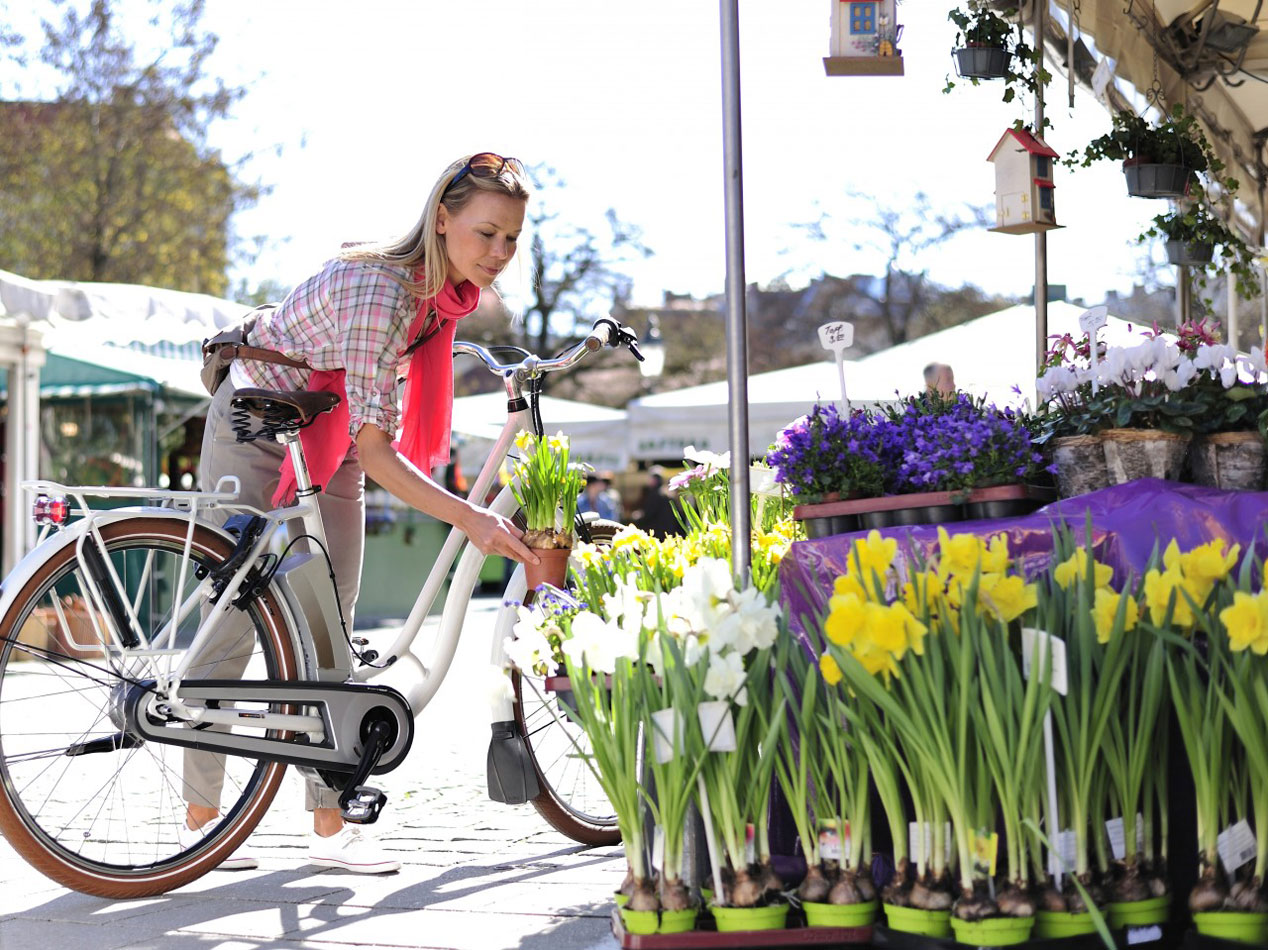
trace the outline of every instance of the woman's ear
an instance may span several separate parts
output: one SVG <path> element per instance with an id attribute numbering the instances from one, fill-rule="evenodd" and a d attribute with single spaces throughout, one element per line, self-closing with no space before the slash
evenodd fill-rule
<path id="1" fill-rule="evenodd" d="M 437 207 L 436 230 L 436 234 L 442 234 L 446 233 L 448 214 L 448 210 L 442 203 Z"/>

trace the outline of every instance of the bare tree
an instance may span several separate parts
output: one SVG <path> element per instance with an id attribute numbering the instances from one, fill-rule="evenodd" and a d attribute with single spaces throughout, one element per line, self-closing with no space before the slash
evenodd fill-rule
<path id="1" fill-rule="evenodd" d="M 851 240 L 854 250 L 871 250 L 882 254 L 886 264 L 874 299 L 878 307 L 878 316 L 892 346 L 917 336 L 920 315 L 938 292 L 928 278 L 928 269 L 922 265 L 929 251 L 965 229 L 984 227 L 991 221 L 989 207 L 969 205 L 947 210 L 935 209 L 924 192 L 915 194 L 912 204 L 901 208 L 875 195 L 851 191 L 846 194 L 847 203 L 859 211 L 843 220 L 851 235 L 861 232 L 865 236 Z M 814 241 L 836 240 L 840 218 L 824 211 L 816 221 L 797 225 Z"/>

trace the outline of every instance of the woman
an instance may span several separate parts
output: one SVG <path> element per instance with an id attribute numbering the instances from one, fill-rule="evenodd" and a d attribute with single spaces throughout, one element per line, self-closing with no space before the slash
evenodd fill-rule
<path id="1" fill-rule="evenodd" d="M 481 291 L 490 287 L 514 256 L 530 191 L 519 160 L 484 152 L 453 163 L 437 181 L 420 218 L 408 235 L 394 243 L 351 246 L 295 289 L 275 310 L 263 312 L 251 330 L 249 344 L 307 365 L 240 359 L 232 363 L 228 380 L 217 390 L 208 415 L 201 456 L 202 485 L 212 488 L 224 474 L 241 477 L 243 503 L 265 509 L 284 503 L 294 492 L 293 474 L 281 445 L 267 439 L 238 444 L 229 421 L 233 391 L 242 387 L 281 390 L 321 389 L 340 393 L 340 406 L 301 432 L 314 484 L 324 486 L 319 501 L 340 599 L 350 629 L 359 586 L 364 538 L 364 480 L 366 475 L 405 503 L 460 528 L 483 553 L 536 562 L 513 522 L 447 491 L 430 478 L 432 468 L 448 462 L 452 399 L 452 345 L 457 321 L 477 308 Z M 384 856 L 341 820 L 337 792 L 310 780 L 305 801 L 315 818 L 309 862 L 371 874 L 397 870 L 400 864 Z M 188 751 L 185 756 L 186 831 L 191 845 L 217 824 L 224 765 L 212 754 Z M 225 868 L 255 867 L 257 862 L 240 851 L 220 865 Z M 408 365 L 402 410 L 397 394 L 398 368 Z M 213 663 L 217 675 L 230 675 L 231 660 Z M 208 648 L 207 657 L 230 654 Z"/>

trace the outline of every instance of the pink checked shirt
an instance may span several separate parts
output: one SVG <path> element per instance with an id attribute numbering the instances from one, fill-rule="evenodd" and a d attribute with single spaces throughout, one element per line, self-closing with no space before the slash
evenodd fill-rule
<path id="1" fill-rule="evenodd" d="M 363 424 L 373 424 L 395 437 L 400 413 L 397 389 L 397 367 L 401 353 L 407 348 L 407 331 L 417 310 L 417 302 L 396 279 L 408 279 L 408 268 L 374 262 L 333 260 L 291 292 L 277 309 L 258 318 L 249 344 L 305 361 L 315 370 L 345 370 L 351 435 L 354 440 Z M 280 390 L 305 389 L 309 371 L 261 361 L 244 360 L 233 363 L 234 384 Z"/>

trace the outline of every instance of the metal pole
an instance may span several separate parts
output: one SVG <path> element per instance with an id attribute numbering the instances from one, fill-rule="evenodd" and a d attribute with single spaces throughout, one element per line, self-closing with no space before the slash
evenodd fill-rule
<path id="1" fill-rule="evenodd" d="M 1035 235 L 1035 275 L 1034 284 L 1036 369 L 1042 366 L 1047 348 L 1048 327 L 1047 310 L 1048 283 L 1047 264 L 1047 233 L 1039 230 Z M 1034 35 L 1037 72 L 1042 69 L 1044 54 L 1044 37 L 1047 0 L 1037 0 L 1034 4 Z M 1035 135 L 1042 137 L 1044 126 L 1044 88 L 1042 82 L 1037 82 L 1035 100 Z"/>
<path id="2" fill-rule="evenodd" d="M 728 378 L 729 421 L 732 551 L 732 570 L 740 579 L 747 578 L 750 562 L 750 528 L 746 318 L 740 103 L 740 69 L 738 0 L 720 0 L 726 260 L 726 331 Z"/>

